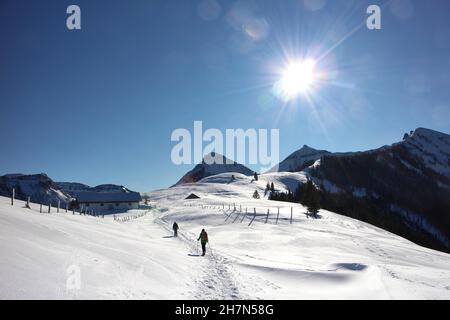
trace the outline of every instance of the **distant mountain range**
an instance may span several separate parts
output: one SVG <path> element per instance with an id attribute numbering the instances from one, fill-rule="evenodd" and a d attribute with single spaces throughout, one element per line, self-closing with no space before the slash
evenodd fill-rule
<path id="1" fill-rule="evenodd" d="M 81 192 L 129 192 L 130 190 L 121 185 L 105 184 L 93 187 L 80 183 L 66 182 L 55 182 L 45 174 L 39 174 L 28 175 L 20 174 L 11 174 L 0 176 L 0 195 L 3 196 L 10 197 L 14 188 L 17 199 L 25 200 L 30 197 L 31 202 L 56 205 L 59 200 L 61 204 L 68 203 Z"/>
<path id="2" fill-rule="evenodd" d="M 93 187 L 80 183 L 66 182 L 56 182 L 56 184 L 60 189 L 66 193 L 71 196 L 75 196 L 77 193 L 82 192 L 126 192 L 130 190 L 121 185 L 108 184 L 104 184 Z"/>
<path id="3" fill-rule="evenodd" d="M 14 188 L 15 190 L 15 196 L 17 199 L 26 200 L 29 196 L 32 202 L 46 204 L 55 204 L 59 201 L 64 204 L 70 202 L 71 196 L 66 193 L 51 179 L 47 175 L 42 173 L 42 174 L 25 175 L 21 174 L 12 174 L 0 176 L 0 195 L 10 197 Z"/>

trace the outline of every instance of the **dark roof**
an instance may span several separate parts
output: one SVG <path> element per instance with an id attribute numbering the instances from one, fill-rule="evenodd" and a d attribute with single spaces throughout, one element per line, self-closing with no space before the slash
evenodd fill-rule
<path id="1" fill-rule="evenodd" d="M 77 201 L 83 203 L 93 203 L 93 202 L 97 203 L 120 202 L 138 202 L 142 201 L 140 193 L 136 192 L 79 192 L 76 196 Z"/>
<path id="2" fill-rule="evenodd" d="M 201 198 L 193 193 L 192 193 L 187 197 L 184 199 L 199 199 Z"/>

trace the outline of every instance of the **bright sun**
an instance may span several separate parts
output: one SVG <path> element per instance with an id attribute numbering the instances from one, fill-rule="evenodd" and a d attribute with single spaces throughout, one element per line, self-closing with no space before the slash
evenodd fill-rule
<path id="1" fill-rule="evenodd" d="M 300 94 L 305 95 L 312 87 L 317 78 L 315 71 L 315 61 L 308 58 L 307 60 L 296 62 L 289 64 L 283 73 L 280 83 L 280 88 L 284 97 L 288 100 L 294 98 Z"/>

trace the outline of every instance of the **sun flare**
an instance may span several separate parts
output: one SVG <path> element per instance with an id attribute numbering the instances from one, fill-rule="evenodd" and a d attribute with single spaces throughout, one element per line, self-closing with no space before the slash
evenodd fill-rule
<path id="1" fill-rule="evenodd" d="M 286 68 L 282 74 L 280 85 L 281 92 L 284 97 L 289 100 L 299 95 L 304 95 L 309 92 L 312 88 L 317 78 L 317 75 L 315 71 L 315 61 L 311 59 L 307 59 L 307 60 L 290 63 Z"/>

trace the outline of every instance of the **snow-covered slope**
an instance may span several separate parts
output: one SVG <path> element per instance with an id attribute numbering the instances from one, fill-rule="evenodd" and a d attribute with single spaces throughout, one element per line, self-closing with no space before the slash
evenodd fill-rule
<path id="1" fill-rule="evenodd" d="M 221 173 L 230 172 L 240 173 L 248 176 L 253 175 L 253 171 L 243 165 L 230 160 L 224 156 L 220 154 L 214 152 L 204 156 L 202 163 L 198 164 L 190 171 L 183 176 L 175 185 L 180 185 L 186 183 L 193 183 L 198 181 L 206 177 L 219 174 Z"/>
<path id="2" fill-rule="evenodd" d="M 124 222 L 114 221 L 113 217 L 97 218 L 68 213 L 39 213 L 39 205 L 32 204 L 32 210 L 23 208 L 24 202 L 17 201 L 15 207 L 10 207 L 8 198 L 0 197 L 0 299 L 180 299 L 195 298 L 196 287 L 192 285 L 198 276 L 196 271 L 202 264 L 198 261 L 187 258 L 187 249 L 185 244 L 165 237 L 169 234 L 165 228 L 155 223 L 156 214 L 148 214 L 142 217 Z M 74 290 L 66 286 L 70 276 L 78 267 L 80 271 L 80 290 Z M 144 212 L 132 211 L 121 215 L 125 217 L 136 216 Z"/>
<path id="3" fill-rule="evenodd" d="M 142 217 L 124 222 L 116 222 L 113 217 L 98 218 L 61 213 L 39 214 L 37 205 L 32 204 L 32 210 L 25 209 L 19 200 L 12 208 L 8 198 L 0 198 L 0 298 L 101 299 L 117 298 L 122 299 L 360 299 L 446 299 L 450 298 L 450 255 L 420 247 L 393 234 L 364 223 L 326 211 L 320 211 L 321 219 L 307 219 L 303 206 L 251 198 L 251 192 L 256 188 L 263 189 L 267 181 L 272 180 L 280 188 L 286 187 L 280 174 L 262 175 L 257 182 L 237 173 L 233 181 L 225 183 L 233 174 L 222 174 L 194 184 L 186 184 L 148 194 L 157 208 Z M 208 231 L 210 242 L 206 258 L 199 256 L 197 238 L 202 227 Z M 67 289 L 66 284 L 74 267 L 80 267 L 80 290 Z M 171 238 L 171 225 L 176 220 L 180 227 L 179 238 Z M 202 198 L 195 200 L 183 200 L 192 191 Z M 249 227 L 254 207 L 258 216 Z M 289 179 L 305 179 L 301 174 L 293 174 Z M 135 211 L 121 215 L 128 216 L 143 214 Z M 264 223 L 268 209 L 271 213 L 267 224 Z M 279 207 L 280 213 L 278 223 L 275 214 Z M 289 224 L 292 205 L 293 223 Z M 246 208 L 249 215 L 244 215 Z"/>
<path id="4" fill-rule="evenodd" d="M 203 226 L 208 231 L 214 256 L 220 261 L 225 274 L 233 276 L 234 283 L 229 290 L 236 291 L 236 296 L 267 299 L 275 298 L 294 299 L 348 299 L 388 299 L 413 298 L 440 299 L 450 296 L 450 255 L 424 248 L 391 233 L 359 221 L 322 210 L 320 214 L 322 218 L 315 220 L 306 218 L 302 205 L 251 199 L 252 190 L 265 185 L 265 175 L 260 175 L 260 181 L 256 182 L 238 176 L 234 182 L 226 182 L 230 176 L 224 174 L 204 179 L 199 183 L 185 185 L 149 193 L 150 198 L 165 210 L 160 219 L 168 225 L 177 220 L 185 239 L 191 243 Z M 219 279 L 204 295 L 214 297 L 224 290 Z M 192 191 L 201 197 L 196 200 L 182 200 Z M 212 283 L 213 281 L 207 272 L 201 282 Z M 257 213 L 257 219 L 249 226 L 255 208 Z M 289 224 L 291 207 L 293 211 L 293 224 Z M 265 221 L 267 210 L 271 213 L 266 225 Z M 280 213 L 278 225 L 276 219 L 279 207 Z M 277 176 L 270 176 L 271 181 Z"/>

